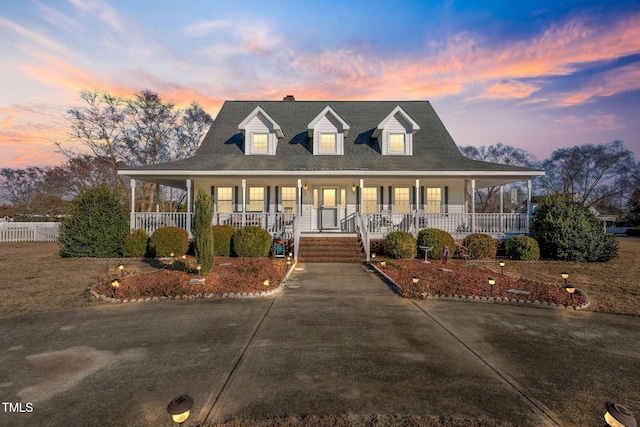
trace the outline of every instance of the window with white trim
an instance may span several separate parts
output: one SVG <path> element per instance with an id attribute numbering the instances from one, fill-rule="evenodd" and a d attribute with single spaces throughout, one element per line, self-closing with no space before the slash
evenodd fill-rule
<path id="1" fill-rule="evenodd" d="M 252 133 L 252 144 L 251 153 L 262 153 L 266 154 L 268 151 L 268 141 L 269 133 Z"/>
<path id="2" fill-rule="evenodd" d="M 442 190 L 439 186 L 438 188 L 426 188 L 426 213 L 442 213 Z"/>
<path id="3" fill-rule="evenodd" d="M 389 133 L 389 153 L 394 154 L 405 154 L 405 133 Z"/>
<path id="4" fill-rule="evenodd" d="M 297 193 L 297 187 L 281 187 L 281 193 L 282 209 L 284 213 L 296 213 Z"/>
<path id="5" fill-rule="evenodd" d="M 233 213 L 233 187 L 216 187 L 217 197 L 217 213 Z"/>
<path id="6" fill-rule="evenodd" d="M 410 189 L 405 187 L 395 187 L 394 190 L 394 213 L 405 214 L 410 213 Z"/>
<path id="7" fill-rule="evenodd" d="M 374 187 L 366 187 L 362 189 L 362 213 L 366 214 L 378 213 L 378 189 Z"/>
<path id="8" fill-rule="evenodd" d="M 320 149 L 320 153 L 325 154 L 333 154 L 337 152 L 337 134 L 333 133 L 321 133 Z"/>
<path id="9" fill-rule="evenodd" d="M 249 187 L 249 212 L 263 212 L 265 207 L 265 187 Z"/>

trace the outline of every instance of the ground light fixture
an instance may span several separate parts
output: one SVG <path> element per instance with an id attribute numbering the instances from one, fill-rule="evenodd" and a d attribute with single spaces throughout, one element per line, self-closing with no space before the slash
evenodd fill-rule
<path id="1" fill-rule="evenodd" d="M 569 284 L 565 284 L 565 288 L 566 290 L 571 296 L 572 306 L 574 302 L 574 293 L 576 289 L 574 285 Z"/>
<path id="2" fill-rule="evenodd" d="M 606 423 L 605 427 L 607 426 L 614 427 L 637 427 L 637 423 L 634 417 L 630 411 L 625 407 L 621 405 L 615 403 L 609 402 L 605 403 L 606 412 L 604 418 Z"/>
<path id="3" fill-rule="evenodd" d="M 199 263 L 196 268 L 197 268 L 198 274 L 200 277 L 201 275 L 201 271 L 202 267 Z"/>
<path id="4" fill-rule="evenodd" d="M 124 265 L 120 264 L 118 267 L 119 272 L 120 276 L 121 279 L 123 277 Z"/>
<path id="5" fill-rule="evenodd" d="M 503 276 L 504 272 L 504 266 L 507 264 L 503 261 L 501 261 L 500 260 L 499 265 L 501 269 L 501 273 Z"/>
<path id="6" fill-rule="evenodd" d="M 567 280 L 569 276 L 569 273 L 567 272 L 563 272 L 562 271 L 561 276 L 564 280 L 564 284 L 566 287 L 567 283 Z"/>
<path id="7" fill-rule="evenodd" d="M 497 279 L 490 277 L 488 279 L 488 283 L 490 287 L 490 297 L 492 297 L 493 293 L 493 287 L 495 284 Z"/>
<path id="8" fill-rule="evenodd" d="M 269 286 L 270 282 L 269 279 L 265 279 L 263 282 L 263 284 L 265 287 Z"/>
<path id="9" fill-rule="evenodd" d="M 120 283 L 117 279 L 113 279 L 111 282 L 111 284 L 114 296 L 115 296 L 118 288 L 119 288 L 120 284 Z"/>
<path id="10" fill-rule="evenodd" d="M 412 278 L 412 282 L 415 284 L 417 284 L 419 281 L 420 280 L 418 276 L 413 276 Z"/>
<path id="11" fill-rule="evenodd" d="M 185 394 L 175 397 L 169 404 L 167 408 L 167 412 L 172 416 L 172 420 L 177 423 L 181 426 L 184 421 L 189 417 L 190 411 L 194 404 L 194 399 L 190 396 Z"/>
<path id="12" fill-rule="evenodd" d="M 381 261 L 380 264 L 381 267 L 386 267 L 386 261 Z"/>

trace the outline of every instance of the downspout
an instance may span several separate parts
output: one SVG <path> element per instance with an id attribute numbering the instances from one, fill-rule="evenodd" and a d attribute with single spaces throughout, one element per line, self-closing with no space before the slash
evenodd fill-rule
<path id="1" fill-rule="evenodd" d="M 130 231 L 131 231 L 136 228 L 135 225 L 135 194 L 136 180 L 132 178 L 130 182 L 131 188 L 131 199 L 130 220 Z"/>

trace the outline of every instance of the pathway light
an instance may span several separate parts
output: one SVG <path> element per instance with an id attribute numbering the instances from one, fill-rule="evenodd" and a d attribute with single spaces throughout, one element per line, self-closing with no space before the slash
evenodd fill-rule
<path id="1" fill-rule="evenodd" d="M 507 264 L 503 261 L 501 261 L 500 260 L 499 265 L 501 269 L 501 274 L 504 274 L 504 266 Z"/>
<path id="2" fill-rule="evenodd" d="M 565 288 L 567 292 L 571 295 L 572 304 L 573 306 L 574 300 L 574 293 L 576 289 L 574 285 L 568 284 L 567 286 L 565 283 Z"/>
<path id="3" fill-rule="evenodd" d="M 172 416 L 172 420 L 177 423 L 181 426 L 184 421 L 189 417 L 190 411 L 194 404 L 194 399 L 190 396 L 185 394 L 178 396 L 172 400 L 169 404 L 167 408 L 167 412 Z"/>
<path id="4" fill-rule="evenodd" d="M 412 279 L 413 283 L 416 284 L 418 283 L 420 279 L 419 278 L 418 276 L 413 276 Z"/>
<path id="5" fill-rule="evenodd" d="M 637 423 L 632 413 L 625 407 L 621 405 L 615 403 L 609 402 L 605 403 L 606 412 L 604 416 L 605 421 L 607 426 L 614 427 L 637 427 Z"/>
<path id="6" fill-rule="evenodd" d="M 201 271 L 202 267 L 199 263 L 196 268 L 197 268 L 198 274 L 200 277 L 201 275 Z"/>
<path id="7" fill-rule="evenodd" d="M 496 280 L 496 279 L 491 277 L 488 278 L 488 283 L 490 286 L 490 297 L 492 297 L 492 292 L 494 284 L 495 286 Z"/>
<path id="8" fill-rule="evenodd" d="M 567 283 L 567 280 L 569 276 L 569 273 L 567 272 L 563 272 L 562 271 L 561 276 L 564 280 L 564 284 L 566 287 Z"/>
<path id="9" fill-rule="evenodd" d="M 269 279 L 265 279 L 263 282 L 263 284 L 265 287 L 269 286 L 270 282 Z"/>

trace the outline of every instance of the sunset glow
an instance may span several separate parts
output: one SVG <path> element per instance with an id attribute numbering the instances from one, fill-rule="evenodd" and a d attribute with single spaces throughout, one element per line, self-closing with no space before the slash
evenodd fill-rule
<path id="1" fill-rule="evenodd" d="M 53 142 L 68 140 L 67 109 L 80 105 L 79 92 L 83 89 L 98 89 L 127 97 L 147 87 L 183 107 L 196 100 L 214 117 L 225 99 L 254 99 L 277 100 L 290 93 L 298 99 L 430 100 L 458 145 L 490 145 L 500 142 L 529 150 L 543 160 L 554 148 L 622 139 L 640 158 L 640 122 L 637 118 L 640 101 L 640 4 L 632 1 L 607 2 L 585 1 L 570 5 L 536 2 L 502 6 L 475 2 L 440 3 L 401 2 L 391 11 L 388 2 L 323 2 L 313 6 L 302 2 L 168 2 L 133 2 L 121 0 L 59 0 L 43 2 L 27 0 L 0 7 L 0 42 L 3 53 L 0 84 L 0 168 L 51 165 L 62 161 Z"/>

